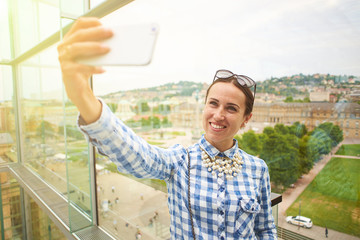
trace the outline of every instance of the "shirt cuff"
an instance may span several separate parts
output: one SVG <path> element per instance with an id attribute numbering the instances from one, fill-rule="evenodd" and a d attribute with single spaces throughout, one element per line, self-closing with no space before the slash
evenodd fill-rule
<path id="1" fill-rule="evenodd" d="M 86 124 L 80 113 L 78 114 L 77 125 L 80 130 L 87 135 L 90 135 L 99 132 L 99 130 L 101 130 L 106 122 L 110 120 L 108 120 L 110 116 L 110 115 L 108 111 L 111 111 L 107 106 L 104 101 L 100 98 L 98 98 L 102 106 L 102 108 L 100 116 L 96 121 L 89 124 Z"/>

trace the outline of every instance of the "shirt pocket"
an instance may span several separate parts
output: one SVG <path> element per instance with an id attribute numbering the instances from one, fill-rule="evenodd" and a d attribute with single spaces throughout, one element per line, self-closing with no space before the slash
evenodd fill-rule
<path id="1" fill-rule="evenodd" d="M 254 222 L 256 215 L 260 212 L 261 208 L 260 204 L 258 202 L 255 198 L 243 198 L 239 200 L 240 209 L 237 218 L 235 222 L 235 228 L 236 232 L 235 235 L 242 238 L 254 236 Z"/>

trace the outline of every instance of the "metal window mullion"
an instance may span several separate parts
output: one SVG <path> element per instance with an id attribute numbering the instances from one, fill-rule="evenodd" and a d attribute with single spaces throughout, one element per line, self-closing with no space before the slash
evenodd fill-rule
<path id="1" fill-rule="evenodd" d="M 29 201 L 27 201 L 27 197 L 23 188 L 19 186 L 20 190 L 20 204 L 22 219 L 22 230 L 24 238 L 24 239 L 31 240 L 33 239 L 32 236 L 31 217 L 31 213 L 30 215 L 31 208 L 29 208 L 28 203 L 29 205 Z"/>
<path id="2" fill-rule="evenodd" d="M 24 143 L 22 138 L 23 134 L 22 122 L 21 99 L 19 66 L 18 64 L 12 64 L 11 67 L 12 72 L 13 92 L 13 100 L 15 116 L 16 141 L 17 149 L 17 159 L 19 163 L 23 163 L 24 156 L 23 147 L 22 147 Z M 17 21 L 16 23 L 15 17 L 18 16 L 16 1 L 12 1 L 8 0 L 9 14 L 9 20 L 10 42 L 11 56 L 13 59 L 18 51 L 20 44 L 15 35 L 18 32 L 16 28 L 20 27 Z M 31 224 L 27 226 L 26 217 L 27 219 L 26 211 L 24 203 L 24 192 L 22 188 L 20 188 L 20 197 L 22 217 L 22 233 L 24 239 L 28 239 L 27 236 L 28 229 Z"/>
<path id="3" fill-rule="evenodd" d="M 0 183 L 0 221 L 1 235 L 1 239 L 5 239 L 4 221 L 3 212 L 2 196 L 2 188 Z"/>
<path id="4" fill-rule="evenodd" d="M 99 217 L 99 211 L 97 203 L 98 194 L 97 196 L 96 173 L 96 150 L 94 146 L 90 144 L 89 145 L 89 162 L 90 170 L 89 168 L 90 177 L 90 181 L 91 201 L 91 211 L 92 217 L 91 215 L 93 225 L 99 226 L 99 220 L 98 215 Z M 91 8 L 91 5 L 90 0 L 84 0 L 84 9 L 87 13 Z M 93 77 L 89 78 L 91 88 L 93 91 Z"/>
<path id="5" fill-rule="evenodd" d="M 89 146 L 89 158 L 90 164 L 89 162 L 90 170 L 89 168 L 90 178 L 91 200 L 91 209 L 92 217 L 91 215 L 93 225 L 99 225 L 99 220 L 98 218 L 99 214 L 98 212 L 97 197 L 96 177 L 96 164 L 95 147 L 93 146 Z"/>

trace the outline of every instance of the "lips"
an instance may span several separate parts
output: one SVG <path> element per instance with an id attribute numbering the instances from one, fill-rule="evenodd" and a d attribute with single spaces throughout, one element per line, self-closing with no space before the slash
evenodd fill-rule
<path id="1" fill-rule="evenodd" d="M 225 126 L 220 125 L 210 122 L 211 127 L 218 130 L 223 129 L 225 129 L 227 127 Z"/>

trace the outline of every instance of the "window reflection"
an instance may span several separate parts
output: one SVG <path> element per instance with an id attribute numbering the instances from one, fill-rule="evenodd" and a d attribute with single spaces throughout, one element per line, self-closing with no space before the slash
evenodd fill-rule
<path id="1" fill-rule="evenodd" d="M 54 48 L 45 52 L 21 65 L 20 70 L 21 76 L 20 80 L 21 94 L 21 109 L 23 129 L 22 140 L 24 143 L 23 151 L 25 156 L 24 163 L 73 203 L 82 211 L 91 216 L 91 203 L 89 179 L 88 149 L 88 145 L 82 134 L 77 130 L 76 121 L 78 113 L 74 105 L 64 98 L 60 71 L 55 66 L 51 64 Z M 46 61 L 50 56 L 51 61 Z"/>
<path id="2" fill-rule="evenodd" d="M 0 200 L 2 207 L 0 225 L 0 232 L 4 240 L 21 239 L 27 239 L 29 238 L 43 240 L 49 239 L 60 240 L 65 240 L 66 238 L 49 218 L 31 198 L 26 194 L 24 202 L 26 206 L 27 216 L 31 224 L 27 226 L 29 230 L 25 233 L 22 231 L 25 229 L 22 214 L 24 207 L 22 203 L 21 192 L 20 193 L 21 188 L 18 182 L 7 172 L 0 172 Z M 1 229 L 3 225 L 4 229 Z"/>
<path id="3" fill-rule="evenodd" d="M 11 68 L 7 66 L 1 66 L 0 69 L 0 163 L 13 162 L 17 162 L 16 134 L 15 117 L 14 96 L 12 79 Z"/>

